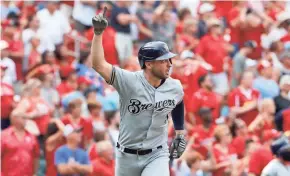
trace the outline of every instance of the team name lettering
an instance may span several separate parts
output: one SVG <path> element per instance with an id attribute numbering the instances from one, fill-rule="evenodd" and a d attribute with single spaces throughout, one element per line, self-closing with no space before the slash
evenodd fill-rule
<path id="1" fill-rule="evenodd" d="M 128 111 L 132 114 L 139 114 L 139 113 L 147 110 L 151 110 L 153 109 L 158 112 L 162 112 L 164 109 L 173 108 L 174 108 L 176 104 L 175 105 L 175 100 L 166 100 L 157 102 L 154 104 L 150 103 L 146 104 L 142 104 L 141 101 L 140 101 L 136 99 L 130 99 L 130 104 L 128 106 Z"/>

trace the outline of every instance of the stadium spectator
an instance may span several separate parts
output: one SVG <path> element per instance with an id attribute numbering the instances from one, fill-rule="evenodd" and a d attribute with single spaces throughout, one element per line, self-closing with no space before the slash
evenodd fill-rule
<path id="1" fill-rule="evenodd" d="M 122 65 L 125 60 L 132 56 L 133 52 L 133 40 L 131 34 L 130 23 L 136 23 L 138 22 L 138 18 L 134 15 L 130 14 L 128 7 L 129 7 L 130 3 L 131 2 L 121 1 L 117 1 L 113 7 L 111 13 L 111 25 L 116 31 L 115 46 L 117 50 L 118 54 L 119 64 Z"/>
<path id="2" fill-rule="evenodd" d="M 110 141 L 105 140 L 100 142 L 97 145 L 97 149 L 99 158 L 96 159 L 92 161 L 92 163 L 93 171 L 91 175 L 93 176 L 97 175 L 108 176 L 114 176 L 115 174 L 114 170 L 115 171 L 114 167 L 115 167 L 113 151 L 113 147 Z"/>
<path id="3" fill-rule="evenodd" d="M 67 140 L 66 145 L 64 145 L 58 148 L 55 153 L 55 158 L 54 163 L 56 166 L 58 175 L 65 175 L 84 174 L 88 174 L 92 172 L 92 167 L 90 163 L 89 157 L 85 150 L 82 149 L 78 147 L 81 141 L 81 136 L 80 131 L 83 129 L 79 128 L 75 128 L 71 125 L 67 125 L 64 127 L 63 134 Z"/>
<path id="4" fill-rule="evenodd" d="M 232 79 L 231 84 L 232 88 L 236 88 L 239 84 L 241 77 L 242 73 L 246 70 L 246 62 L 248 58 L 247 57 L 249 54 L 253 52 L 257 45 L 256 42 L 252 41 L 246 41 L 243 46 L 237 53 L 234 57 L 233 60 L 233 67 L 232 71 L 233 71 L 232 75 Z"/>
<path id="5" fill-rule="evenodd" d="M 39 26 L 40 30 L 42 30 L 45 35 L 49 37 L 51 41 L 56 47 L 57 48 L 63 43 L 64 35 L 65 34 L 69 33 L 71 29 L 71 27 L 67 18 L 58 10 L 59 2 L 60 1 L 47 1 L 46 8 L 43 9 L 37 12 L 37 17 L 39 20 Z"/>
<path id="6" fill-rule="evenodd" d="M 6 66 L 2 65 L 2 62 L 1 64 L 1 102 L 1 130 L 3 130 L 9 127 L 10 125 L 10 114 L 12 111 L 15 105 L 14 98 L 14 90 L 12 86 L 2 81 L 5 75 L 5 72 L 7 68 Z"/>
<path id="7" fill-rule="evenodd" d="M 290 75 L 290 51 L 286 50 L 280 55 L 279 59 L 282 64 L 283 68 L 281 70 L 281 75 Z"/>
<path id="8" fill-rule="evenodd" d="M 11 175 L 20 176 L 24 175 L 31 176 L 36 175 L 38 170 L 40 153 L 39 146 L 38 142 L 35 136 L 31 134 L 25 129 L 26 121 L 23 113 L 19 111 L 15 110 L 11 114 L 10 121 L 11 119 L 11 126 L 1 132 L 1 160 L 6 162 L 1 162 L 1 175 L 5 176 Z"/>
<path id="9" fill-rule="evenodd" d="M 219 94 L 224 95 L 229 91 L 229 86 L 228 79 L 226 73 L 228 71 L 228 67 L 227 69 L 224 64 L 227 62 L 228 58 L 228 54 L 232 51 L 233 47 L 223 39 L 222 34 L 222 26 L 221 21 L 215 18 L 209 20 L 207 24 L 208 26 L 208 34 L 201 39 L 199 44 L 196 50 L 196 53 L 200 56 L 208 63 L 213 67 L 212 73 L 212 79 L 215 85 L 214 90 L 215 92 Z M 211 55 L 210 53 L 215 53 L 215 55 Z"/>
<path id="10" fill-rule="evenodd" d="M 254 80 L 253 84 L 253 88 L 257 89 L 261 94 L 261 98 L 272 98 L 276 97 L 279 93 L 279 87 L 276 81 L 273 80 L 273 68 L 272 64 L 268 61 L 266 60 L 262 60 L 258 65 L 257 69 L 259 74 L 259 76 Z"/>
<path id="11" fill-rule="evenodd" d="M 138 8 L 137 12 L 136 13 L 137 16 L 140 21 L 138 24 L 139 33 L 138 40 L 139 47 L 143 46 L 146 43 L 152 41 L 153 37 L 152 28 L 152 22 L 154 11 L 153 7 L 155 2 L 146 0 L 146 1 L 141 2 L 141 4 Z"/>
<path id="12" fill-rule="evenodd" d="M 51 120 L 48 126 L 47 132 L 45 138 L 45 150 L 46 170 L 46 176 L 56 176 L 57 174 L 57 169 L 54 163 L 54 156 L 57 149 L 61 146 L 65 144 L 65 140 L 63 136 L 64 124 L 58 119 L 55 119 Z"/>
<path id="13" fill-rule="evenodd" d="M 277 131 L 273 129 L 271 130 L 265 131 L 262 139 L 263 141 L 262 145 L 258 146 L 254 152 L 253 150 L 253 152 L 249 159 L 249 165 L 248 172 L 250 176 L 260 175 L 261 174 L 264 167 L 273 159 L 273 155 L 270 149 L 270 146 L 272 142 L 281 136 L 281 133 L 277 132 Z"/>
<path id="14" fill-rule="evenodd" d="M 274 98 L 276 109 L 276 113 L 280 112 L 282 110 L 288 108 L 286 107 L 290 107 L 290 77 L 289 75 L 286 75 L 282 76 L 279 83 L 280 89 L 280 94 L 276 97 Z"/>
<path id="15" fill-rule="evenodd" d="M 232 173 L 231 172 L 233 165 L 237 160 L 237 155 L 235 149 L 230 145 L 232 141 L 232 136 L 229 127 L 226 125 L 219 125 L 215 128 L 214 135 L 216 142 L 213 146 L 213 154 L 215 161 L 215 167 L 212 173 L 213 175 L 214 176 L 221 176 L 228 173 Z"/>
<path id="16" fill-rule="evenodd" d="M 44 136 L 46 133 L 49 121 L 50 121 L 51 117 L 52 110 L 49 105 L 41 96 L 41 90 L 42 84 L 40 80 L 33 78 L 35 79 L 29 79 L 25 84 L 23 88 L 23 96 L 21 100 L 15 109 L 16 109 L 17 112 L 20 112 L 24 114 L 24 118 L 27 118 L 32 120 L 36 123 L 38 128 L 40 132 L 40 134 L 38 137 L 40 144 L 42 150 L 43 148 L 44 140 Z"/>
<path id="17" fill-rule="evenodd" d="M 197 92 L 195 92 L 192 98 L 191 104 L 188 112 L 190 113 L 189 116 L 190 123 L 193 125 L 197 124 L 201 124 L 201 119 L 198 114 L 199 111 L 201 107 L 207 107 L 211 109 L 212 111 L 213 117 L 212 121 L 215 121 L 218 117 L 219 119 L 220 112 L 219 114 L 220 107 L 220 103 L 221 99 L 217 93 L 213 92 L 213 86 L 212 78 L 210 74 L 200 76 L 198 81 L 200 88 Z"/>
<path id="18" fill-rule="evenodd" d="M 198 28 L 198 32 L 197 37 L 200 39 L 207 34 L 208 30 L 208 20 L 215 17 L 215 12 L 214 14 L 215 6 L 213 4 L 209 3 L 202 3 L 199 8 L 198 12 L 200 16 L 199 15 Z"/>
<path id="19" fill-rule="evenodd" d="M 154 11 L 152 29 L 154 39 L 157 40 L 162 41 L 166 43 L 170 49 L 173 49 L 174 45 L 173 36 L 174 38 L 175 29 L 175 25 L 174 25 L 171 13 L 171 11 L 165 3 L 161 3 Z"/>
<path id="20" fill-rule="evenodd" d="M 66 125 L 70 124 L 72 127 L 77 128 L 83 128 L 82 132 L 81 141 L 81 146 L 83 149 L 87 149 L 87 147 L 91 144 L 93 136 L 93 126 L 92 119 L 89 119 L 81 116 L 81 112 L 82 100 L 80 99 L 75 99 L 71 101 L 70 101 L 68 105 L 67 113 L 61 118 L 61 121 Z"/>
<path id="21" fill-rule="evenodd" d="M 239 86 L 231 91 L 229 94 L 228 100 L 228 104 L 230 108 L 230 110 L 236 117 L 241 119 L 245 122 L 247 126 L 255 119 L 258 113 L 257 108 L 258 101 L 260 97 L 260 93 L 252 87 L 254 77 L 254 73 L 247 71 L 248 72 L 244 72 L 241 76 L 241 81 Z"/>

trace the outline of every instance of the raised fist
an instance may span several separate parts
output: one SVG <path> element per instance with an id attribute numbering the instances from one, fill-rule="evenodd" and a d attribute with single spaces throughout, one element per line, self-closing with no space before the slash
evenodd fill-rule
<path id="1" fill-rule="evenodd" d="M 101 13 L 92 18 L 92 22 L 94 29 L 94 31 L 95 35 L 99 35 L 102 34 L 105 29 L 108 25 L 108 22 L 105 16 L 105 14 L 107 9 L 105 6 L 103 14 Z"/>

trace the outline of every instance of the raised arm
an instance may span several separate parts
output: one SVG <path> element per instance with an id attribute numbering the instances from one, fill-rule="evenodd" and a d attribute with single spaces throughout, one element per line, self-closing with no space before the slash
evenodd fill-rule
<path id="1" fill-rule="evenodd" d="M 91 61 L 92 67 L 95 71 L 96 71 L 108 82 L 110 81 L 111 77 L 112 69 L 112 65 L 108 63 L 105 59 L 104 55 L 104 51 L 102 43 L 102 34 L 108 25 L 108 22 L 105 17 L 106 9 L 107 9 L 106 6 L 103 14 L 101 13 L 93 17 L 92 21 L 94 28 L 94 36 L 92 41 L 90 63 Z"/>

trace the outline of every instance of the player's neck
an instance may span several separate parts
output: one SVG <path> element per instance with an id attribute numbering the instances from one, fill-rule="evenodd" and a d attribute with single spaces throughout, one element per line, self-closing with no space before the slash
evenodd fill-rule
<path id="1" fill-rule="evenodd" d="M 144 70 L 144 73 L 145 77 L 149 84 L 156 88 L 157 87 L 159 87 L 161 83 L 162 80 L 159 78 L 157 78 L 154 76 L 148 71 Z"/>

